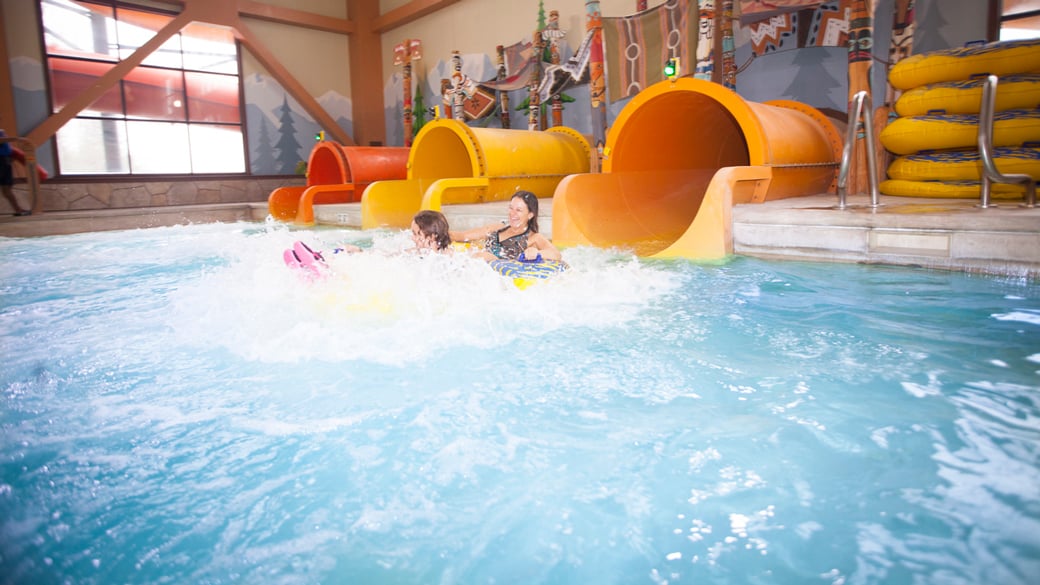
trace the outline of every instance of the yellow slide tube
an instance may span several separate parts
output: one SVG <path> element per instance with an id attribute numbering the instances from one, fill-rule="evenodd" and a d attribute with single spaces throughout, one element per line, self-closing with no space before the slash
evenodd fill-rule
<path id="1" fill-rule="evenodd" d="M 416 138 L 409 155 L 406 180 L 376 182 L 366 189 L 362 198 L 362 227 L 366 229 L 378 227 L 408 227 L 412 215 L 421 209 L 436 209 L 442 204 L 477 203 L 509 199 L 517 190 L 527 190 L 542 198 L 551 197 L 557 185 L 567 175 L 589 172 L 592 152 L 588 141 L 572 128 L 560 127 L 540 131 L 475 128 L 453 119 L 438 119 L 423 126 Z"/>
<path id="2" fill-rule="evenodd" d="M 832 189 L 842 148 L 841 134 L 822 113 L 806 105 L 791 101 L 749 102 L 722 85 L 689 77 L 655 84 L 634 97 L 620 113 L 608 135 L 604 152 L 603 175 L 575 175 L 560 183 L 553 195 L 553 241 L 560 246 L 584 245 L 629 247 L 642 256 L 712 259 L 723 257 L 732 250 L 728 210 L 718 211 L 719 205 L 822 193 Z M 708 208 L 718 221 L 696 220 Z M 721 169 L 748 167 L 752 170 L 730 170 L 718 177 Z"/>

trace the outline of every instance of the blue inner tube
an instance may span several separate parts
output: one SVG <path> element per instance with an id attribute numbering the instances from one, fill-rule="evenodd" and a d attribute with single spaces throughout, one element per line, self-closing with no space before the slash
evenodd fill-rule
<path id="1" fill-rule="evenodd" d="M 489 262 L 491 268 L 504 276 L 516 279 L 546 279 L 562 272 L 569 267 L 565 262 L 553 260 L 542 260 L 535 262 L 522 262 L 518 260 L 509 260 L 500 259 Z"/>

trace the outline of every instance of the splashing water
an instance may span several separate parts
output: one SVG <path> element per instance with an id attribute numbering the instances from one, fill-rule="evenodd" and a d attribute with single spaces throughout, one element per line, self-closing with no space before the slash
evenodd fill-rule
<path id="1" fill-rule="evenodd" d="M 394 254 L 408 245 L 406 232 L 337 230 L 295 231 L 273 225 L 220 224 L 0 241 L 0 337 L 3 349 L 0 487 L 0 573 L 3 583 L 764 583 L 1031 583 L 1040 570 L 1040 287 L 1034 282 L 907 269 L 764 262 L 741 257 L 721 266 L 639 260 L 620 250 L 565 249 L 571 271 L 523 291 L 469 257 Z M 298 238 L 327 251 L 343 240 L 372 249 L 360 255 L 328 254 L 331 275 L 312 284 L 286 268 L 280 254 Z"/>

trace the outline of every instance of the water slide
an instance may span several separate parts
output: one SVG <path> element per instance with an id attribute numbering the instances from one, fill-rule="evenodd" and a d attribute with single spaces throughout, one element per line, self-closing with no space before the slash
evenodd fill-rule
<path id="1" fill-rule="evenodd" d="M 321 204 L 359 202 L 364 190 L 375 181 L 405 178 L 409 151 L 408 147 L 379 147 L 345 146 L 333 141 L 320 141 L 313 147 L 308 160 L 306 186 L 281 187 L 271 192 L 268 201 L 270 215 L 276 219 L 306 225 L 314 224 L 314 204 Z"/>
<path id="2" fill-rule="evenodd" d="M 364 191 L 362 202 L 362 228 L 391 227 L 408 228 L 413 214 L 421 209 L 441 210 L 442 205 L 486 202 L 508 200 L 517 189 L 530 191 L 540 198 L 551 198 L 559 182 L 571 174 L 589 173 L 592 151 L 588 140 L 575 130 L 563 126 L 539 131 L 471 127 L 454 119 L 438 119 L 426 124 L 417 135 L 408 157 L 407 176 L 404 180 L 385 180 L 375 182 Z"/>
<path id="3" fill-rule="evenodd" d="M 561 181 L 554 192 L 552 239 L 559 246 L 627 247 L 642 256 L 668 258 L 721 259 L 732 253 L 731 214 L 733 204 L 759 202 L 795 196 L 824 193 L 834 188 L 842 147 L 841 133 L 825 115 L 810 106 L 792 101 L 749 102 L 724 86 L 699 79 L 681 78 L 658 83 L 637 94 L 623 109 L 608 132 L 601 174 L 572 174 Z"/>

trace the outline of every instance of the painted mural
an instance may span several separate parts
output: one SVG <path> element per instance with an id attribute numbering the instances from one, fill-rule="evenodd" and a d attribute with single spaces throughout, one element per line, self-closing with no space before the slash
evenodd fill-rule
<path id="1" fill-rule="evenodd" d="M 732 32 L 735 91 L 750 101 L 789 99 L 803 102 L 843 121 L 848 100 L 848 26 L 838 0 L 795 0 L 772 4 L 769 12 L 758 9 L 762 3 L 738 2 L 746 10 Z M 985 38 L 985 5 L 977 0 L 916 0 L 917 14 L 913 45 L 915 53 L 959 46 Z M 643 13 L 605 19 L 615 32 L 628 30 L 649 18 L 654 19 L 647 29 L 669 31 L 659 15 L 676 15 L 674 28 L 691 37 L 692 43 L 675 48 L 678 52 L 698 52 L 699 26 L 693 25 L 699 10 L 715 9 L 716 0 L 670 0 Z M 451 56 L 428 55 L 413 70 L 413 88 L 420 85 L 429 116 L 442 93 L 441 80 L 451 78 Z M 400 70 L 389 72 L 384 92 L 387 145 L 403 145 L 403 80 Z M 586 75 L 565 90 L 575 100 L 564 105 L 563 124 L 586 134 L 593 133 Z M 611 58 L 607 33 L 607 113 L 609 125 L 632 96 L 620 89 L 623 80 Z M 493 80 L 499 74 L 491 54 L 467 53 L 461 55 L 463 74 L 475 80 Z M 877 25 L 873 34 L 875 61 L 887 59 L 892 29 Z M 896 0 L 873 0 L 874 17 L 878 23 L 891 23 Z M 498 109 L 484 118 L 467 121 L 470 125 L 501 127 Z M 509 114 L 511 128 L 527 127 L 525 111 L 514 109 Z M 527 89 L 508 90 L 508 104 L 528 103 Z M 872 68 L 872 87 L 886 87 L 884 65 Z M 571 49 L 572 42 L 560 44 L 562 59 L 573 59 L 579 51 Z M 523 61 L 506 60 L 507 76 L 517 76 Z M 648 83 L 660 80 L 660 73 L 644 63 L 644 74 Z M 532 7 L 532 23 L 538 23 L 540 7 Z M 530 39 L 520 39 L 510 47 L 530 46 Z M 877 91 L 874 105 L 881 105 L 885 91 Z M 582 39 L 583 30 L 568 35 L 568 39 Z"/>
<path id="2" fill-rule="evenodd" d="M 304 174 L 304 166 L 318 134 L 322 129 L 312 117 L 273 78 L 261 73 L 253 73 L 244 77 L 243 84 L 246 120 L 247 143 L 251 173 L 257 175 Z M 347 134 L 353 134 L 352 109 L 351 100 L 335 92 L 329 92 L 316 100 Z"/>

